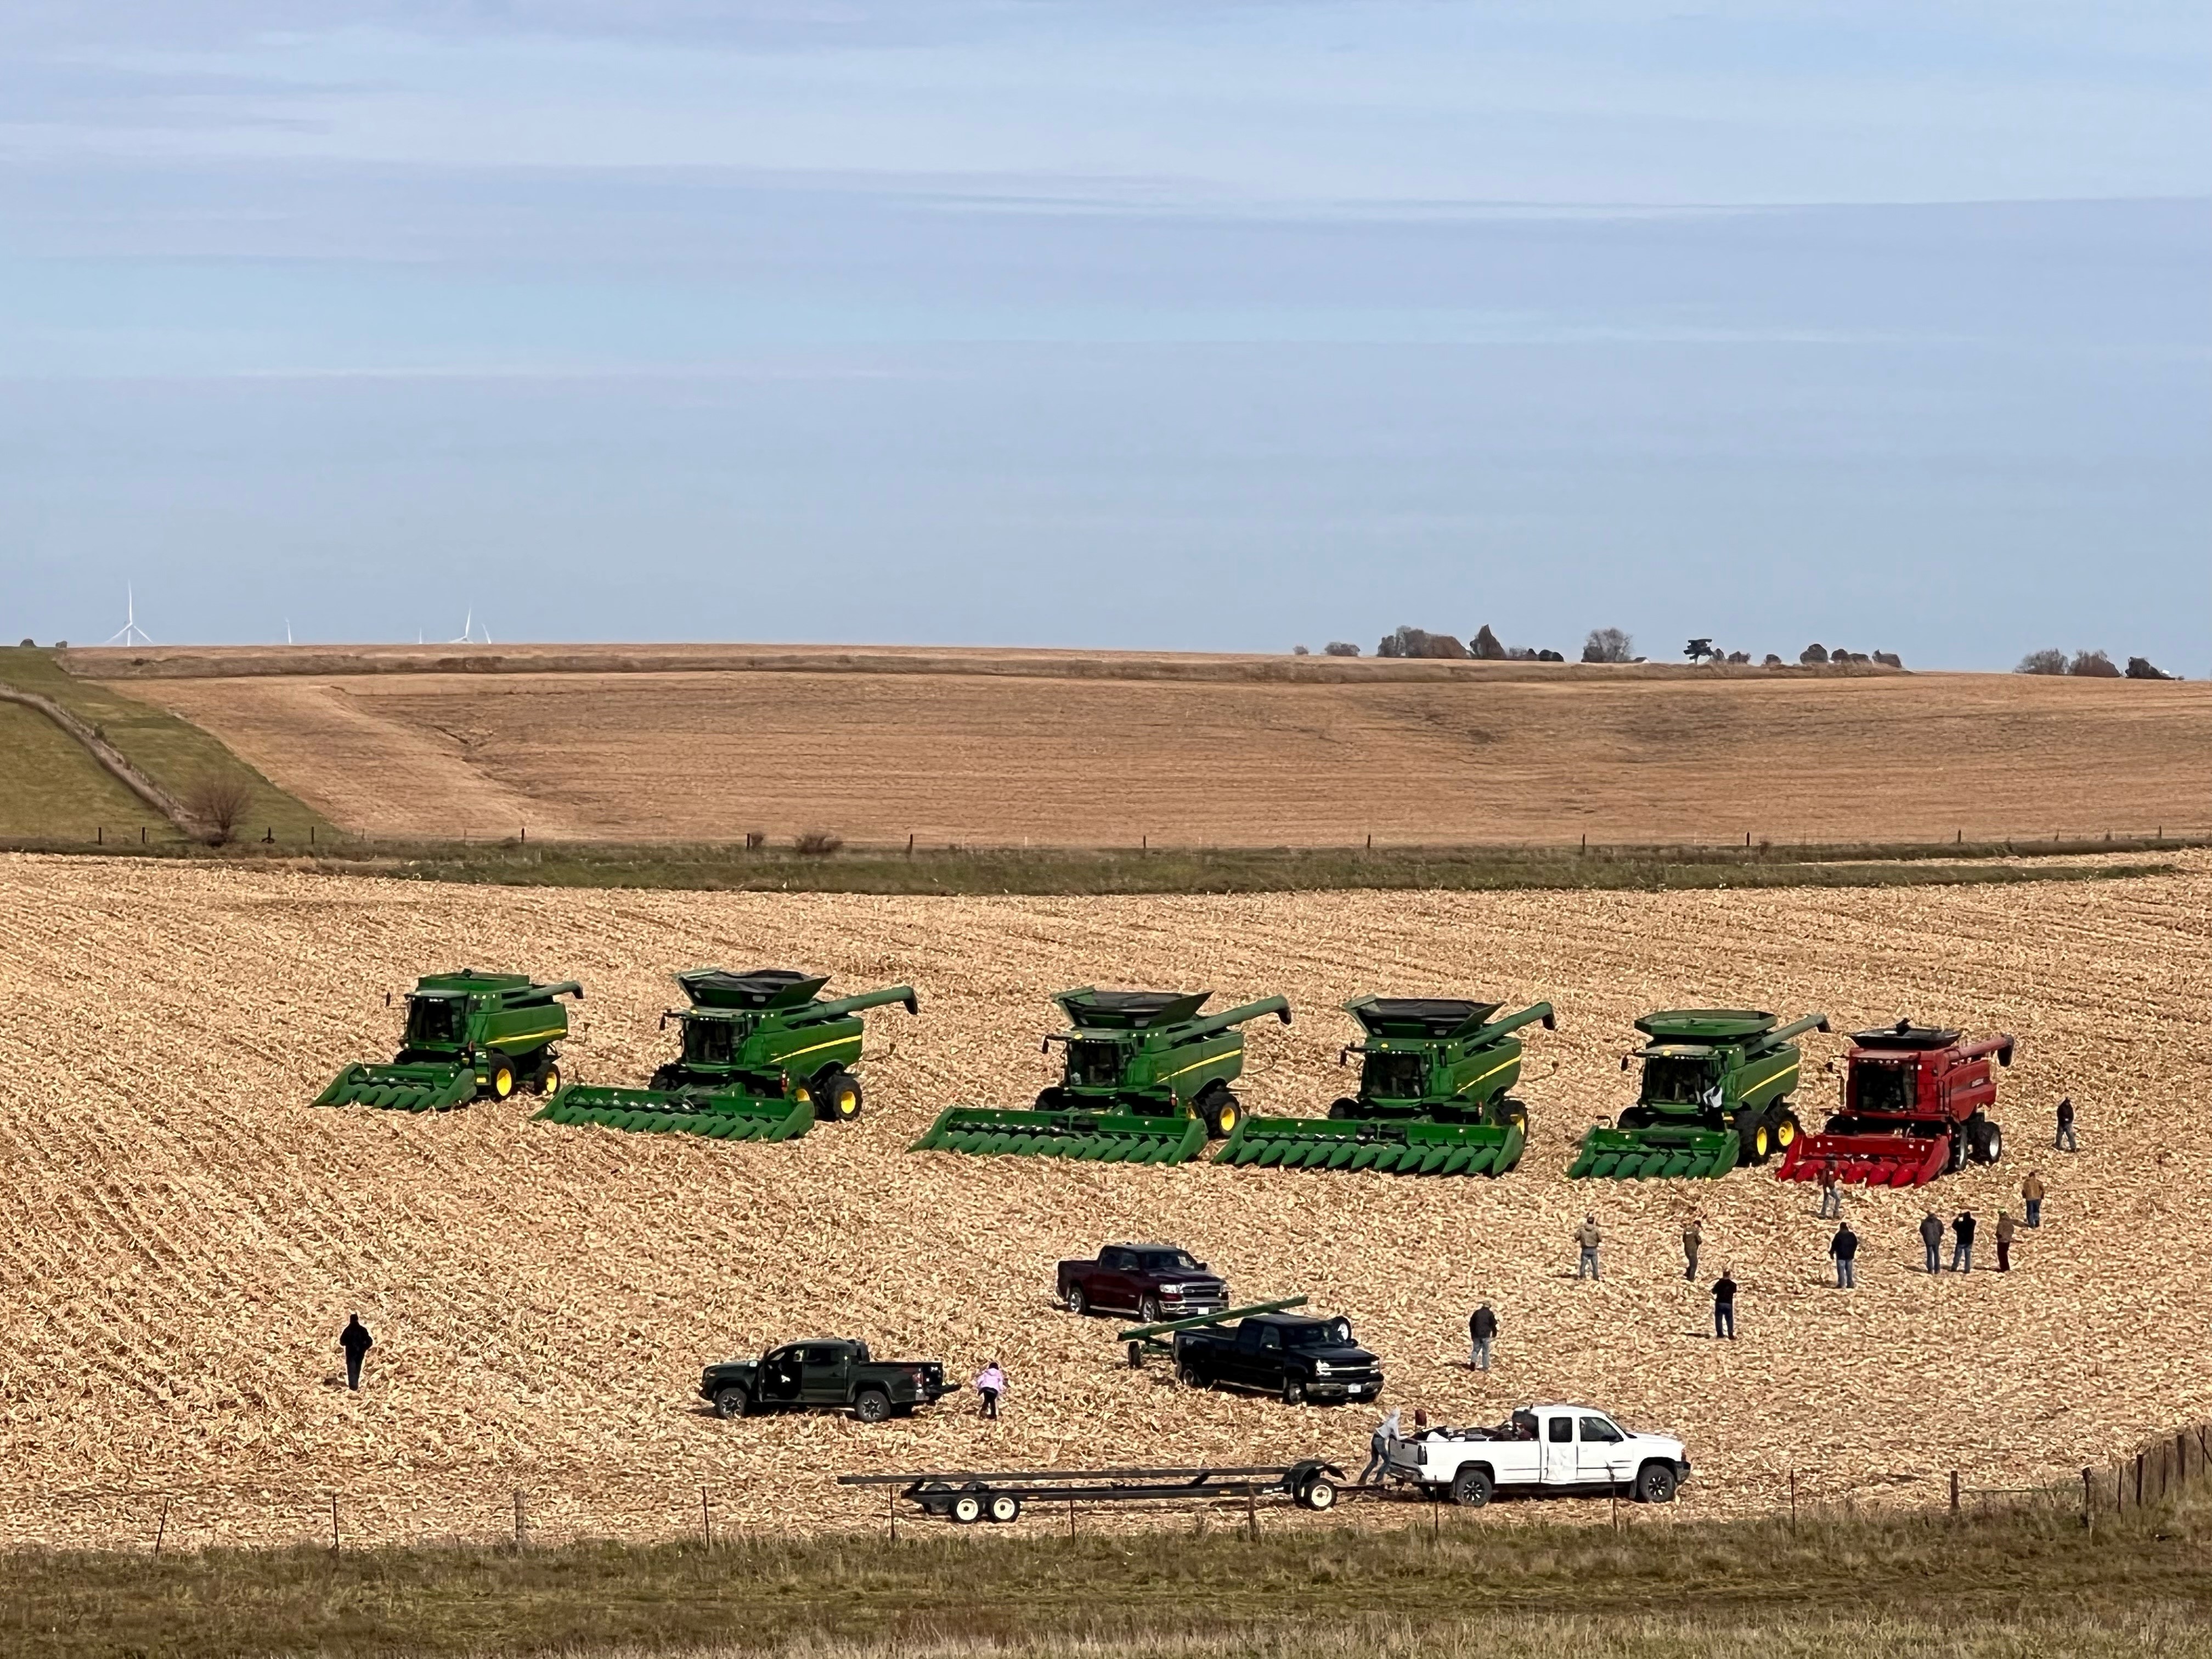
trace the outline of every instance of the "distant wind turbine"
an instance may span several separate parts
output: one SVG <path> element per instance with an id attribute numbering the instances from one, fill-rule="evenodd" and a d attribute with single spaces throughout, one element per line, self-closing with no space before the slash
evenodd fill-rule
<path id="1" fill-rule="evenodd" d="M 126 646 L 135 644 L 152 645 L 155 643 L 135 622 L 135 594 L 131 585 L 126 584 L 126 621 L 125 626 L 105 642 L 111 645 L 118 644 Z"/>
<path id="2" fill-rule="evenodd" d="M 447 643 L 473 643 L 479 626 L 473 623 L 472 605 L 465 616 L 463 634 Z M 482 627 L 483 642 L 489 644 L 493 643 L 487 624 Z"/>

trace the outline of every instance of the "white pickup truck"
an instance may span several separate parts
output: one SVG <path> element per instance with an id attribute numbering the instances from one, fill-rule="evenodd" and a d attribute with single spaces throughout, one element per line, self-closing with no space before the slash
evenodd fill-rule
<path id="1" fill-rule="evenodd" d="M 1522 1407 L 1497 1428 L 1437 1428 L 1416 1439 L 1393 1439 L 1387 1448 L 1386 1474 L 1392 1479 L 1415 1483 L 1465 1506 L 1486 1504 L 1494 1492 L 1531 1495 L 1626 1489 L 1637 1502 L 1668 1503 L 1691 1472 L 1683 1443 L 1674 1438 L 1630 1432 L 1595 1407 L 1553 1403 Z"/>

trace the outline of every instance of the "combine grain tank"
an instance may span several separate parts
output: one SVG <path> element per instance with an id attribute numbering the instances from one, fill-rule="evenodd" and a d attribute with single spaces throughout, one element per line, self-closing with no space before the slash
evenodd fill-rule
<path id="1" fill-rule="evenodd" d="M 568 1032 L 566 1011 L 558 999 L 584 994 L 578 982 L 537 983 L 522 975 L 483 974 L 466 968 L 458 973 L 422 977 L 409 997 L 401 1048 L 389 1065 L 354 1064 L 343 1070 L 313 1103 L 317 1105 L 360 1104 L 407 1111 L 449 1110 L 484 1095 L 504 1099 L 519 1088 L 550 1093 L 562 1087 L 556 1045 Z"/>
<path id="2" fill-rule="evenodd" d="M 1391 999 L 1367 995 L 1344 1005 L 1366 1033 L 1362 1042 L 1340 1051 L 1340 1064 L 1357 1052 L 1362 1058 L 1358 1095 L 1334 1102 L 1326 1119 L 1248 1118 L 1224 1145 L 1213 1161 L 1226 1164 L 1445 1175 L 1501 1175 L 1517 1164 L 1526 1140 L 1527 1108 L 1508 1093 L 1520 1075 L 1523 1043 L 1511 1033 L 1535 1022 L 1555 1030 L 1553 1007 L 1543 1002 L 1499 1018 L 1500 1005 L 1446 998 Z"/>
<path id="3" fill-rule="evenodd" d="M 2002 1157 L 2002 1131 L 1985 1114 L 1995 1103 L 1997 1087 L 1989 1061 L 2009 1067 L 2016 1043 L 2008 1033 L 1968 1043 L 1956 1030 L 1920 1027 L 1901 1019 L 1893 1027 L 1856 1032 L 1846 1056 L 1844 1110 L 1830 1119 L 1823 1133 L 1798 1139 L 1777 1172 L 1778 1179 L 1812 1182 L 1832 1164 L 1839 1181 L 1875 1186 L 1917 1187 L 1972 1162 L 1993 1165 Z"/>
<path id="4" fill-rule="evenodd" d="M 1741 1010 L 1694 1009 L 1652 1012 L 1634 1023 L 1651 1041 L 1622 1060 L 1622 1068 L 1640 1059 L 1643 1069 L 1638 1103 L 1620 1113 L 1613 1127 L 1593 1127 L 1567 1173 L 1576 1178 L 1717 1177 L 1741 1164 L 1763 1164 L 1778 1151 L 1786 1152 L 1800 1136 L 1801 1125 L 1787 1098 L 1799 1082 L 1802 1054 L 1791 1039 L 1807 1031 L 1829 1030 L 1826 1016 L 1815 1014 L 1783 1026 L 1773 1013 Z"/>
<path id="5" fill-rule="evenodd" d="M 776 968 L 738 974 L 703 967 L 675 975 L 690 1006 L 664 1013 L 661 1024 L 674 1018 L 682 1029 L 681 1054 L 658 1069 L 646 1090 L 574 1086 L 560 1091 L 536 1116 L 548 1121 L 649 1133 L 685 1132 L 720 1139 L 784 1140 L 804 1133 L 816 1119 L 848 1123 L 860 1114 L 865 1097 L 854 1068 L 860 1062 L 864 1009 L 896 1003 L 918 1012 L 915 990 L 902 985 L 841 999 L 817 999 L 827 978 Z"/>
<path id="6" fill-rule="evenodd" d="M 1244 1043 L 1239 1024 L 1271 1013 L 1289 1024 L 1291 1012 L 1285 1000 L 1275 995 L 1208 1016 L 1200 1012 L 1212 994 L 1101 990 L 1085 987 L 1054 995 L 1072 1028 L 1045 1039 L 1044 1048 L 1063 1044 L 1065 1058 L 1062 1082 L 1040 1092 L 1031 1110 L 949 1108 L 912 1150 L 1065 1157 L 1104 1162 L 1181 1164 L 1200 1152 L 1207 1139 L 1229 1137 L 1242 1121 L 1242 1106 L 1228 1085 L 1242 1075 Z"/>

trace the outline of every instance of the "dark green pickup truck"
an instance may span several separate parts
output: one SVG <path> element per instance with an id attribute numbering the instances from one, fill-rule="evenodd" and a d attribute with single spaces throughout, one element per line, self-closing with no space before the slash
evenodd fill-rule
<path id="1" fill-rule="evenodd" d="M 959 1386 L 946 1382 L 942 1362 L 912 1360 L 874 1362 L 865 1342 L 820 1338 L 773 1348 L 757 1360 L 736 1360 L 706 1367 L 698 1392 L 724 1419 L 777 1410 L 849 1410 L 863 1422 L 875 1423 L 932 1403 Z"/>

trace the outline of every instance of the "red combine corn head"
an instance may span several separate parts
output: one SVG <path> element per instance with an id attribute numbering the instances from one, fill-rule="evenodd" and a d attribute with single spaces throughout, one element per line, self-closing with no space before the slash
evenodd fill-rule
<path id="1" fill-rule="evenodd" d="M 1854 1033 L 1847 1055 L 1843 1110 L 1830 1119 L 1823 1133 L 1801 1137 L 1790 1146 L 1777 1174 L 1782 1181 L 1817 1182 L 1824 1167 L 1833 1164 L 1838 1182 L 1878 1187 L 1916 1187 L 1972 1162 L 1995 1164 L 2002 1154 L 2000 1127 L 1985 1115 L 1997 1092 L 1990 1060 L 2009 1067 L 2016 1044 L 2008 1034 L 1968 1043 L 1959 1030 L 1915 1026 L 1902 1019 L 1894 1027 Z"/>

